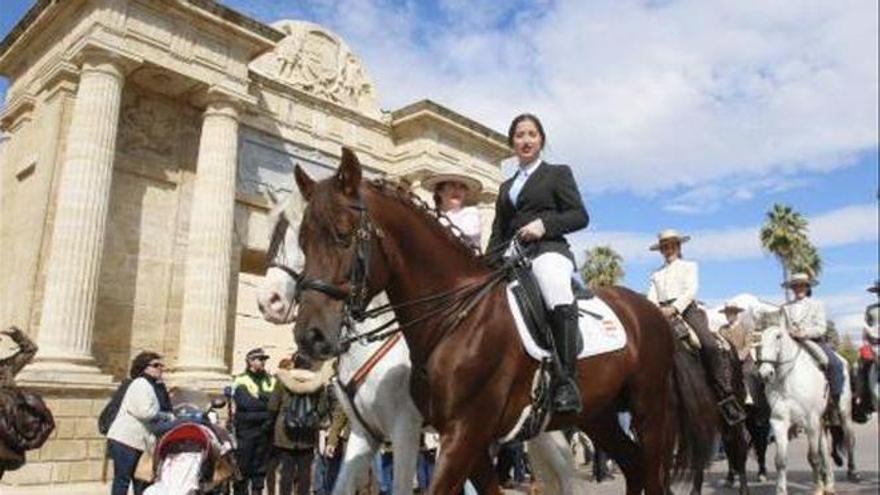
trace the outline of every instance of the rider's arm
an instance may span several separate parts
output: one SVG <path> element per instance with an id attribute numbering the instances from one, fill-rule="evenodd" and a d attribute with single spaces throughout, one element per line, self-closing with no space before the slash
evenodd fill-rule
<path id="1" fill-rule="evenodd" d="M 159 402 L 155 392 L 146 378 L 138 378 L 131 382 L 123 400 L 123 404 L 127 412 L 135 418 L 143 422 L 151 422 L 156 418 L 160 410 Z"/>
<path id="2" fill-rule="evenodd" d="M 684 287 L 683 291 L 677 296 L 672 304 L 680 314 L 684 312 L 687 307 L 694 301 L 698 290 L 698 268 L 696 263 L 681 263 L 681 271 L 676 275 L 683 278 L 681 282 Z"/>
<path id="3" fill-rule="evenodd" d="M 540 216 L 545 229 L 545 237 L 553 238 L 585 228 L 589 222 L 589 217 L 583 203 L 571 170 L 567 165 L 557 165 L 558 174 L 555 183 L 553 192 L 556 205 L 556 211 L 551 213 L 544 213 Z"/>
<path id="4" fill-rule="evenodd" d="M 488 262 L 491 264 L 499 264 L 504 250 L 500 247 L 503 242 L 503 228 L 501 215 L 502 207 L 501 208 L 503 198 L 501 193 L 496 200 L 495 212 L 495 216 L 493 221 L 491 235 L 486 250 L 488 257 Z"/>
<path id="5" fill-rule="evenodd" d="M 799 325 L 800 329 L 800 334 L 802 338 L 811 339 L 816 339 L 824 337 L 827 331 L 827 325 L 825 309 L 821 301 L 813 300 L 810 305 L 809 312 Z"/>
<path id="6" fill-rule="evenodd" d="M 649 286 L 647 294 L 647 298 L 654 304 L 659 305 L 659 299 L 656 286 L 656 284 L 653 274 L 649 280 Z"/>

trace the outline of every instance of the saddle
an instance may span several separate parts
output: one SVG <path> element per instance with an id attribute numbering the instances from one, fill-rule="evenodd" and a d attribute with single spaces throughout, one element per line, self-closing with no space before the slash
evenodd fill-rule
<path id="1" fill-rule="evenodd" d="M 518 264 L 509 268 L 508 280 L 516 283 L 511 285 L 511 291 L 522 313 L 523 319 L 529 332 L 537 345 L 548 352 L 554 352 L 555 346 L 552 341 L 552 334 L 549 321 L 549 309 L 545 304 L 538 284 L 531 270 L 527 265 Z M 577 301 L 588 300 L 594 297 L 593 293 L 573 280 L 571 285 Z M 579 333 L 578 340 L 578 355 L 583 350 L 583 339 Z"/>

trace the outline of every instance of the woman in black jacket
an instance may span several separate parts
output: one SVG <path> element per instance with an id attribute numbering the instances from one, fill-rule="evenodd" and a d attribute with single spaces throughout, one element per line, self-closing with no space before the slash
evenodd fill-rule
<path id="1" fill-rule="evenodd" d="M 515 238 L 528 245 L 534 274 L 550 314 L 553 338 L 564 375 L 557 382 L 553 401 L 554 409 L 559 412 L 580 412 L 581 400 L 574 377 L 577 355 L 578 312 L 570 280 L 575 270 L 574 257 L 564 235 L 586 227 L 589 219 L 570 169 L 567 165 L 552 165 L 541 160 L 540 154 L 546 142 L 545 132 L 539 118 L 530 114 L 522 114 L 513 119 L 508 132 L 508 142 L 520 163 L 516 175 L 502 184 L 498 195 L 491 237 L 487 249 L 491 262 L 499 262 L 508 244 Z"/>

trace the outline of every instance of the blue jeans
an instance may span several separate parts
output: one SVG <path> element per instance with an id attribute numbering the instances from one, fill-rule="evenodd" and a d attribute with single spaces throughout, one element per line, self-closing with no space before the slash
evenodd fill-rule
<path id="1" fill-rule="evenodd" d="M 823 341 L 815 341 L 822 349 L 828 360 L 828 368 L 826 374 L 829 381 L 830 391 L 831 395 L 839 399 L 843 389 L 844 381 L 844 376 L 843 365 L 829 344 Z"/>
<path id="2" fill-rule="evenodd" d="M 428 451 L 422 450 L 418 453 L 417 462 L 417 477 L 419 489 L 421 493 L 427 493 L 433 475 L 436 459 L 435 451 Z"/>
<path id="3" fill-rule="evenodd" d="M 381 452 L 376 455 L 374 462 L 374 471 L 376 475 L 380 493 L 389 494 L 393 491 L 393 458 L 391 452 Z"/>
<path id="4" fill-rule="evenodd" d="M 330 495 L 332 491 L 341 466 L 342 458 L 342 450 L 340 449 L 335 453 L 334 457 L 327 457 L 323 455 L 317 455 L 315 465 L 315 481 L 314 483 L 316 495 Z"/>
<path id="5" fill-rule="evenodd" d="M 132 479 L 139 460 L 143 452 L 113 440 L 108 440 L 108 453 L 113 462 L 114 473 L 111 491 L 111 495 L 127 495 L 129 484 L 133 485 L 134 494 L 139 495 L 145 490 L 148 484 L 143 481 Z"/>

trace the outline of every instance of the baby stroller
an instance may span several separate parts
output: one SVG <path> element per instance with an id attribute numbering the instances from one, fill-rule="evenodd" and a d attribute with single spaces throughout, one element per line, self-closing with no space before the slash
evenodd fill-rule
<path id="1" fill-rule="evenodd" d="M 208 408 L 199 407 L 199 403 L 207 402 L 207 396 L 200 391 L 182 390 L 172 392 L 172 402 L 177 404 L 174 408 L 175 420 L 165 427 L 153 451 L 154 483 L 146 490 L 145 495 L 171 495 L 224 494 L 229 493 L 230 481 L 238 475 L 233 453 L 234 445 L 231 435 L 219 425 L 217 411 L 225 406 L 226 402 L 222 397 L 212 400 Z"/>

